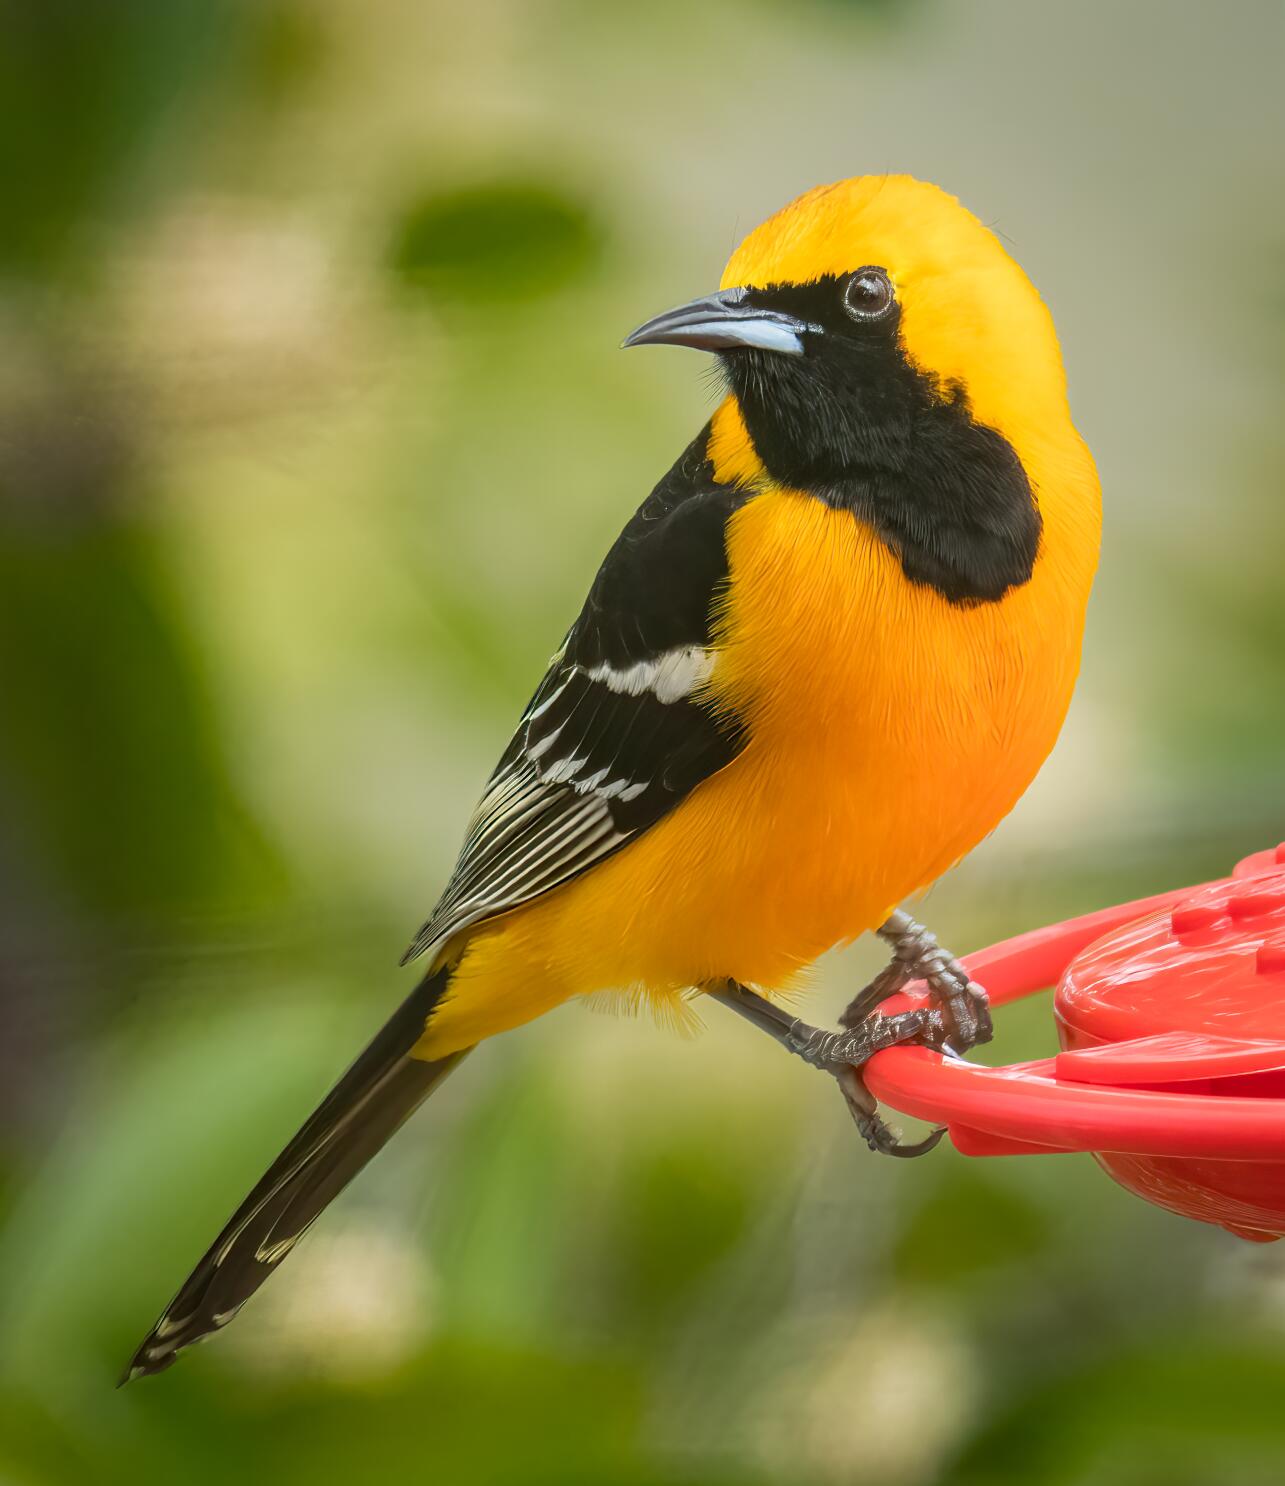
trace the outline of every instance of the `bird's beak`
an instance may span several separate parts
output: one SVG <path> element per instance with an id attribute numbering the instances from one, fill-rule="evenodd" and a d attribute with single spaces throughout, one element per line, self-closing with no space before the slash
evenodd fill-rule
<path id="1" fill-rule="evenodd" d="M 749 291 L 741 286 L 696 299 L 656 316 L 633 331 L 621 344 L 625 348 L 643 344 L 675 344 L 710 350 L 748 347 L 798 356 L 804 352 L 803 332 L 819 329 L 781 311 L 745 303 Z"/>

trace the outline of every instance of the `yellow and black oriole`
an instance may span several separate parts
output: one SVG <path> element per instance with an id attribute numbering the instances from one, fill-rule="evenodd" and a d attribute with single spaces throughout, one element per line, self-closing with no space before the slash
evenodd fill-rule
<path id="1" fill-rule="evenodd" d="M 858 177 L 809 191 L 751 233 L 731 258 L 720 291 L 647 322 L 625 344 L 673 343 L 715 351 L 727 391 L 717 411 L 623 529 L 488 783 L 443 896 L 406 955 L 426 957 L 427 974 L 300 1129 L 228 1223 L 135 1354 L 128 1377 L 156 1371 L 235 1315 L 320 1213 L 471 1048 L 576 996 L 613 989 L 660 1004 L 703 989 L 837 1077 L 871 1145 L 898 1150 L 855 1071 L 874 1049 L 909 1036 L 959 1049 L 989 1033 L 983 993 L 897 904 L 957 862 L 1011 809 L 1052 747 L 1072 694 L 1100 535 L 1100 493 L 1091 455 L 1071 422 L 1055 327 L 1036 291 L 993 234 L 947 193 L 905 176 Z M 805 1027 L 770 1001 L 823 952 L 872 928 L 894 944 L 894 964 L 848 1009 L 846 1034 Z M 913 975 L 927 977 L 936 1003 L 884 1019 L 872 1007 Z"/>

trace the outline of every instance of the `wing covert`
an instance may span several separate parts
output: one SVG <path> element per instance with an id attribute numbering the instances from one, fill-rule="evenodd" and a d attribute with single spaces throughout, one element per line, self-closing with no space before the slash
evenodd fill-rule
<path id="1" fill-rule="evenodd" d="M 740 721 L 711 706 L 706 687 L 717 665 L 711 614 L 727 575 L 726 523 L 750 492 L 715 481 L 706 455 L 707 427 L 626 526 L 603 562 L 582 610 L 529 704 L 474 813 L 457 864 L 440 901 L 404 956 L 404 961 L 437 947 L 471 924 L 509 910 L 569 880 L 615 851 L 666 814 L 705 778 L 732 761 L 745 742 Z"/>

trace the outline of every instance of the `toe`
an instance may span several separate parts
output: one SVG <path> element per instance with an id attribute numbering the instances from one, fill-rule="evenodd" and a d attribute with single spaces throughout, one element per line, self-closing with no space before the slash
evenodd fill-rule
<path id="1" fill-rule="evenodd" d="M 895 1129 L 887 1124 L 879 1114 L 877 1104 L 856 1069 L 849 1068 L 836 1073 L 836 1078 L 858 1131 L 872 1152 L 899 1158 L 914 1158 L 928 1153 L 938 1144 L 945 1133 L 945 1127 L 937 1127 L 919 1142 L 903 1142 Z"/>

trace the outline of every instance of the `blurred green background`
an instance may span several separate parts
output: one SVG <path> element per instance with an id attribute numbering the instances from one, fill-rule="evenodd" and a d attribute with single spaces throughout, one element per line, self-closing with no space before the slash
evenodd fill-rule
<path id="1" fill-rule="evenodd" d="M 1072 912 L 1214 875 L 1285 834 L 1285 504 L 1281 500 L 1283 15 L 1279 4 L 888 0 L 613 6 L 582 0 L 0 0 L 0 1481 L 6 1486 L 245 1482 L 629 1483 L 1091 1483 L 1095 1486 L 1255 1486 L 1285 1478 L 1285 1257 L 1145 1207 L 1080 1159 L 878 1161 L 860 1149 L 833 1089 L 717 1010 L 694 1041 L 573 1006 L 481 1052 L 335 1207 L 234 1328 L 161 1379 L 112 1391 L 125 1357 L 234 1203 L 408 984 L 393 963 L 445 879 L 473 799 L 610 539 L 712 407 L 709 373 L 690 353 L 617 354 L 618 338 L 647 314 L 713 287 L 738 236 L 803 188 L 847 174 L 905 169 L 947 185 L 1007 237 L 1059 320 L 1077 417 L 1102 466 L 1108 525 L 1081 689 L 1057 755 L 1011 820 L 930 897 L 931 923 L 961 951 Z M 821 966 L 811 1010 L 828 1020 L 879 957 L 863 945 Z M 1046 1002 L 1004 1014 L 998 1058 L 1052 1046 Z"/>

